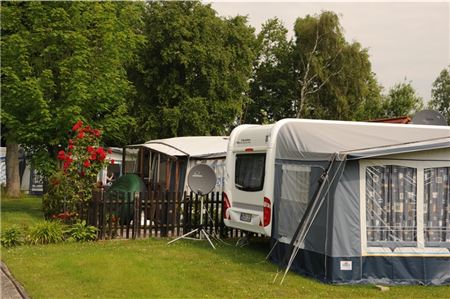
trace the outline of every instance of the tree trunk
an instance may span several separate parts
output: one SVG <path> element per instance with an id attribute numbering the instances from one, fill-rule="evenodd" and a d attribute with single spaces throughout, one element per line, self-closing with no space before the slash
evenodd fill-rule
<path id="1" fill-rule="evenodd" d="M 6 184 L 7 190 L 6 194 L 8 197 L 19 198 L 20 196 L 20 186 L 19 163 L 19 146 L 16 142 L 11 142 L 7 140 L 6 145 L 7 149 L 6 156 Z"/>
<path id="2" fill-rule="evenodd" d="M 302 118 L 302 115 L 304 106 L 305 98 L 306 86 L 304 85 L 301 86 L 299 94 L 300 93 L 298 102 L 298 106 L 297 111 L 296 118 Z"/>

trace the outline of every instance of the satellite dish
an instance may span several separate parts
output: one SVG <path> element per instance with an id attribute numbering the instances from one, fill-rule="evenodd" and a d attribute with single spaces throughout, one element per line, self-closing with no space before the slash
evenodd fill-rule
<path id="1" fill-rule="evenodd" d="M 199 195 L 205 195 L 211 192 L 214 188 L 216 184 L 216 179 L 217 181 L 216 175 L 213 169 L 209 166 L 205 164 L 198 164 L 191 168 L 188 175 L 188 184 L 193 192 Z"/>
<path id="2" fill-rule="evenodd" d="M 447 122 L 445 117 L 440 113 L 436 111 L 432 110 L 424 110 L 417 112 L 412 119 L 412 124 L 431 125 L 443 126 L 447 126 Z"/>

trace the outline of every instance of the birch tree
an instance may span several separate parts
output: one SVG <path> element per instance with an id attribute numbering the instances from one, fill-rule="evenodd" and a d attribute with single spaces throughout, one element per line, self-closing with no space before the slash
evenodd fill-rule
<path id="1" fill-rule="evenodd" d="M 297 90 L 298 94 L 295 104 L 297 118 L 314 118 L 352 120 L 361 118 L 365 118 L 364 108 L 380 107 L 381 99 L 380 93 L 381 89 L 377 83 L 370 64 L 368 51 L 362 48 L 360 44 L 356 42 L 350 43 L 346 41 L 337 15 L 332 12 L 323 12 L 319 15 L 315 16 L 308 15 L 303 18 L 298 18 L 295 24 L 296 43 L 294 53 L 294 60 L 296 64 Z M 368 113 L 378 115 L 380 111 L 374 113 Z"/>

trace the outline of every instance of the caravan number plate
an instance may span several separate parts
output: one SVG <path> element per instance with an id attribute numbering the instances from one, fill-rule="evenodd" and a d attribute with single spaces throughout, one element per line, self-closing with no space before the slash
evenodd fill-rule
<path id="1" fill-rule="evenodd" d="M 240 216 L 240 220 L 246 222 L 251 222 L 252 214 L 245 213 L 241 213 Z"/>

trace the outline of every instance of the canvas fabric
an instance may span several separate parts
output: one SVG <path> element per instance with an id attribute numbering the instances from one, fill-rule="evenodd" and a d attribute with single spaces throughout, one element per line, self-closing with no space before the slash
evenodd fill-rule
<path id="1" fill-rule="evenodd" d="M 358 122 L 332 121 L 297 119 L 285 119 L 277 123 L 272 131 L 273 136 L 271 137 L 276 145 L 276 159 L 301 160 L 329 160 L 334 153 L 344 153 L 351 152 L 363 154 L 367 150 L 375 148 L 380 149 L 384 147 L 390 147 L 385 154 L 392 152 L 401 144 L 405 145 L 411 143 L 419 143 L 421 148 L 428 149 L 430 144 L 434 144 L 443 143 L 437 139 L 446 139 L 445 143 L 449 142 L 450 132 L 450 127 L 438 126 L 412 125 L 402 125 Z"/>

